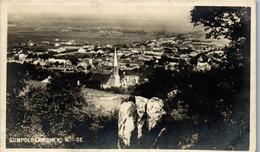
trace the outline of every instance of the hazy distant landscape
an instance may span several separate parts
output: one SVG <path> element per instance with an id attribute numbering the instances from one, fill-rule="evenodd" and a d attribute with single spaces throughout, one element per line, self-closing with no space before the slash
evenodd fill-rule
<path id="1" fill-rule="evenodd" d="M 147 40 L 159 37 L 167 37 L 179 34 L 187 36 L 189 38 L 204 39 L 204 31 L 200 28 L 191 29 L 179 28 L 173 28 L 171 20 L 143 20 L 139 19 L 133 20 L 120 19 L 88 18 L 90 17 L 82 18 L 63 18 L 47 17 L 43 18 L 29 17 L 11 19 L 8 22 L 8 43 L 11 44 L 20 42 L 27 42 L 33 39 L 35 42 L 48 41 L 55 39 L 69 40 L 73 39 L 79 42 L 90 42 L 94 44 L 100 43 L 105 44 L 119 43 L 120 44 L 124 43 L 139 42 L 143 42 Z"/>

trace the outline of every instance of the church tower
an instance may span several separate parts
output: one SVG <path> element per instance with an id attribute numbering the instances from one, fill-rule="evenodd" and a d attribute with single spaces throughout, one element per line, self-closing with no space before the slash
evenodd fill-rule
<path id="1" fill-rule="evenodd" d="M 112 74 L 111 74 L 107 84 L 108 85 L 112 87 L 120 87 L 120 80 L 119 73 L 119 69 L 117 57 L 116 47 L 114 51 L 113 65 Z"/>

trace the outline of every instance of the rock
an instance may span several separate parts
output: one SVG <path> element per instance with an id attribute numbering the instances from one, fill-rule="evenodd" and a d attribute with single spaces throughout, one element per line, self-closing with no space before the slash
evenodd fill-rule
<path id="1" fill-rule="evenodd" d="M 163 117 L 166 113 L 164 109 L 164 104 L 163 100 L 156 97 L 149 99 L 139 96 L 135 96 L 135 104 L 132 102 L 125 102 L 121 104 L 119 108 L 118 129 L 118 148 L 127 148 L 131 146 L 138 146 L 134 143 L 137 141 L 139 145 L 144 143 L 149 145 L 156 146 L 158 143 L 162 135 L 166 129 L 164 125 Z M 136 134 L 135 127 L 137 128 L 137 139 L 138 140 L 134 140 Z M 131 136 L 132 140 L 131 142 Z"/>
<path id="2" fill-rule="evenodd" d="M 42 82 L 48 84 L 46 83 L 50 83 L 51 78 L 52 77 L 48 76 L 49 77 L 41 81 Z"/>
<path id="3" fill-rule="evenodd" d="M 173 99 L 176 95 L 180 93 L 180 91 L 178 90 L 173 90 L 167 94 L 168 98 L 169 99 Z"/>
<path id="4" fill-rule="evenodd" d="M 140 96 L 136 96 L 135 98 L 137 111 L 138 116 L 137 121 L 137 138 L 139 139 L 141 138 L 143 134 L 142 133 L 142 129 L 145 123 L 145 120 L 146 122 L 144 115 L 145 117 L 146 111 L 146 105 L 148 101 L 148 99 Z"/>
<path id="5" fill-rule="evenodd" d="M 118 148 L 123 148 L 130 147 L 130 141 L 132 133 L 135 128 L 136 114 L 136 108 L 133 102 L 125 102 L 121 104 L 119 108 L 118 126 Z"/>
<path id="6" fill-rule="evenodd" d="M 159 122 L 160 122 L 163 115 L 166 114 L 165 110 L 163 109 L 164 105 L 163 101 L 160 99 L 156 97 L 154 97 L 149 100 L 148 99 L 147 106 L 147 111 L 146 109 L 147 115 L 147 120 L 148 132 L 150 132 L 158 123 Z"/>

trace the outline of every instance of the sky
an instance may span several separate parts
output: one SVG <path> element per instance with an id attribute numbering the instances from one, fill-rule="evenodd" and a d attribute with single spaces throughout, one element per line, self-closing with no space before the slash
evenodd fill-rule
<path id="1" fill-rule="evenodd" d="M 129 2 L 108 2 L 95 0 L 74 2 L 72 1 L 66 0 L 62 2 L 57 0 L 44 2 L 37 2 L 33 3 L 32 1 L 27 2 L 26 0 L 21 3 L 17 3 L 19 2 L 11 3 L 8 7 L 8 20 L 14 20 L 28 18 L 38 17 L 43 18 L 57 18 L 61 19 L 68 18 L 92 19 L 101 20 L 119 20 L 125 22 L 146 21 L 152 24 L 160 23 L 163 24 L 169 28 L 180 29 L 186 29 L 193 30 L 193 24 L 189 21 L 191 21 L 190 11 L 193 9 L 193 6 L 178 6 L 170 5 L 166 2 L 148 3 L 143 3 L 139 1 L 131 3 Z"/>
<path id="2" fill-rule="evenodd" d="M 76 6 L 60 5 L 56 5 L 49 6 L 51 5 L 18 4 L 9 5 L 9 14 L 13 16 L 35 15 L 39 15 L 43 14 L 48 15 L 66 17 L 81 16 L 92 15 L 102 17 L 110 17 L 120 16 L 124 17 L 126 16 L 132 19 L 136 18 L 143 19 L 154 19 L 158 20 L 162 19 L 173 19 L 183 21 L 185 20 L 188 21 L 190 20 L 190 12 L 193 7 L 185 6 L 174 7 L 170 6 L 129 6 L 125 5 L 121 6 Z"/>

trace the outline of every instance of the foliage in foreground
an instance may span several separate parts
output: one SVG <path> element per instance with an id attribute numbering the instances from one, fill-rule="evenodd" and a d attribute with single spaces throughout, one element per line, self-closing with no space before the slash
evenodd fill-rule
<path id="1" fill-rule="evenodd" d="M 169 129 L 165 138 L 173 139 L 172 143 L 178 144 L 179 148 L 212 149 L 241 149 L 248 150 L 249 142 L 249 115 L 250 91 L 250 9 L 242 7 L 237 8 L 223 7 L 195 7 L 191 12 L 192 20 L 194 26 L 203 25 L 206 32 L 206 38 L 214 38 L 218 39 L 224 37 L 230 40 L 229 46 L 224 48 L 225 56 L 227 57 L 225 62 L 220 63 L 217 67 L 213 68 L 209 71 L 197 72 L 193 70 L 192 64 L 180 61 L 180 66 L 179 71 L 172 71 L 161 68 L 153 68 L 146 70 L 151 72 L 145 76 L 149 81 L 136 87 L 132 95 L 139 95 L 150 98 L 155 96 L 164 99 L 168 116 L 165 126 Z M 161 63 L 165 62 L 162 57 Z M 179 141 L 174 139 L 179 137 Z"/>
<path id="2" fill-rule="evenodd" d="M 71 148 L 81 143 L 75 143 L 75 141 L 63 142 L 62 143 L 56 142 L 49 143 L 45 142 L 23 143 L 8 143 L 8 139 L 12 137 L 25 138 L 25 137 L 32 138 L 32 137 L 39 138 L 65 138 L 72 139 L 78 137 L 82 137 L 85 144 L 93 145 L 97 143 L 98 131 L 106 128 L 111 123 L 116 124 L 117 120 L 117 111 L 110 113 L 100 112 L 104 109 L 97 109 L 94 104 L 88 103 L 81 92 L 81 87 L 76 85 L 76 78 L 75 82 L 70 75 L 56 74 L 53 77 L 50 83 L 45 86 L 36 86 L 32 84 L 20 84 L 24 86 L 17 95 L 17 96 L 13 93 L 8 96 L 7 107 L 7 143 L 8 147 L 42 147 Z"/>

